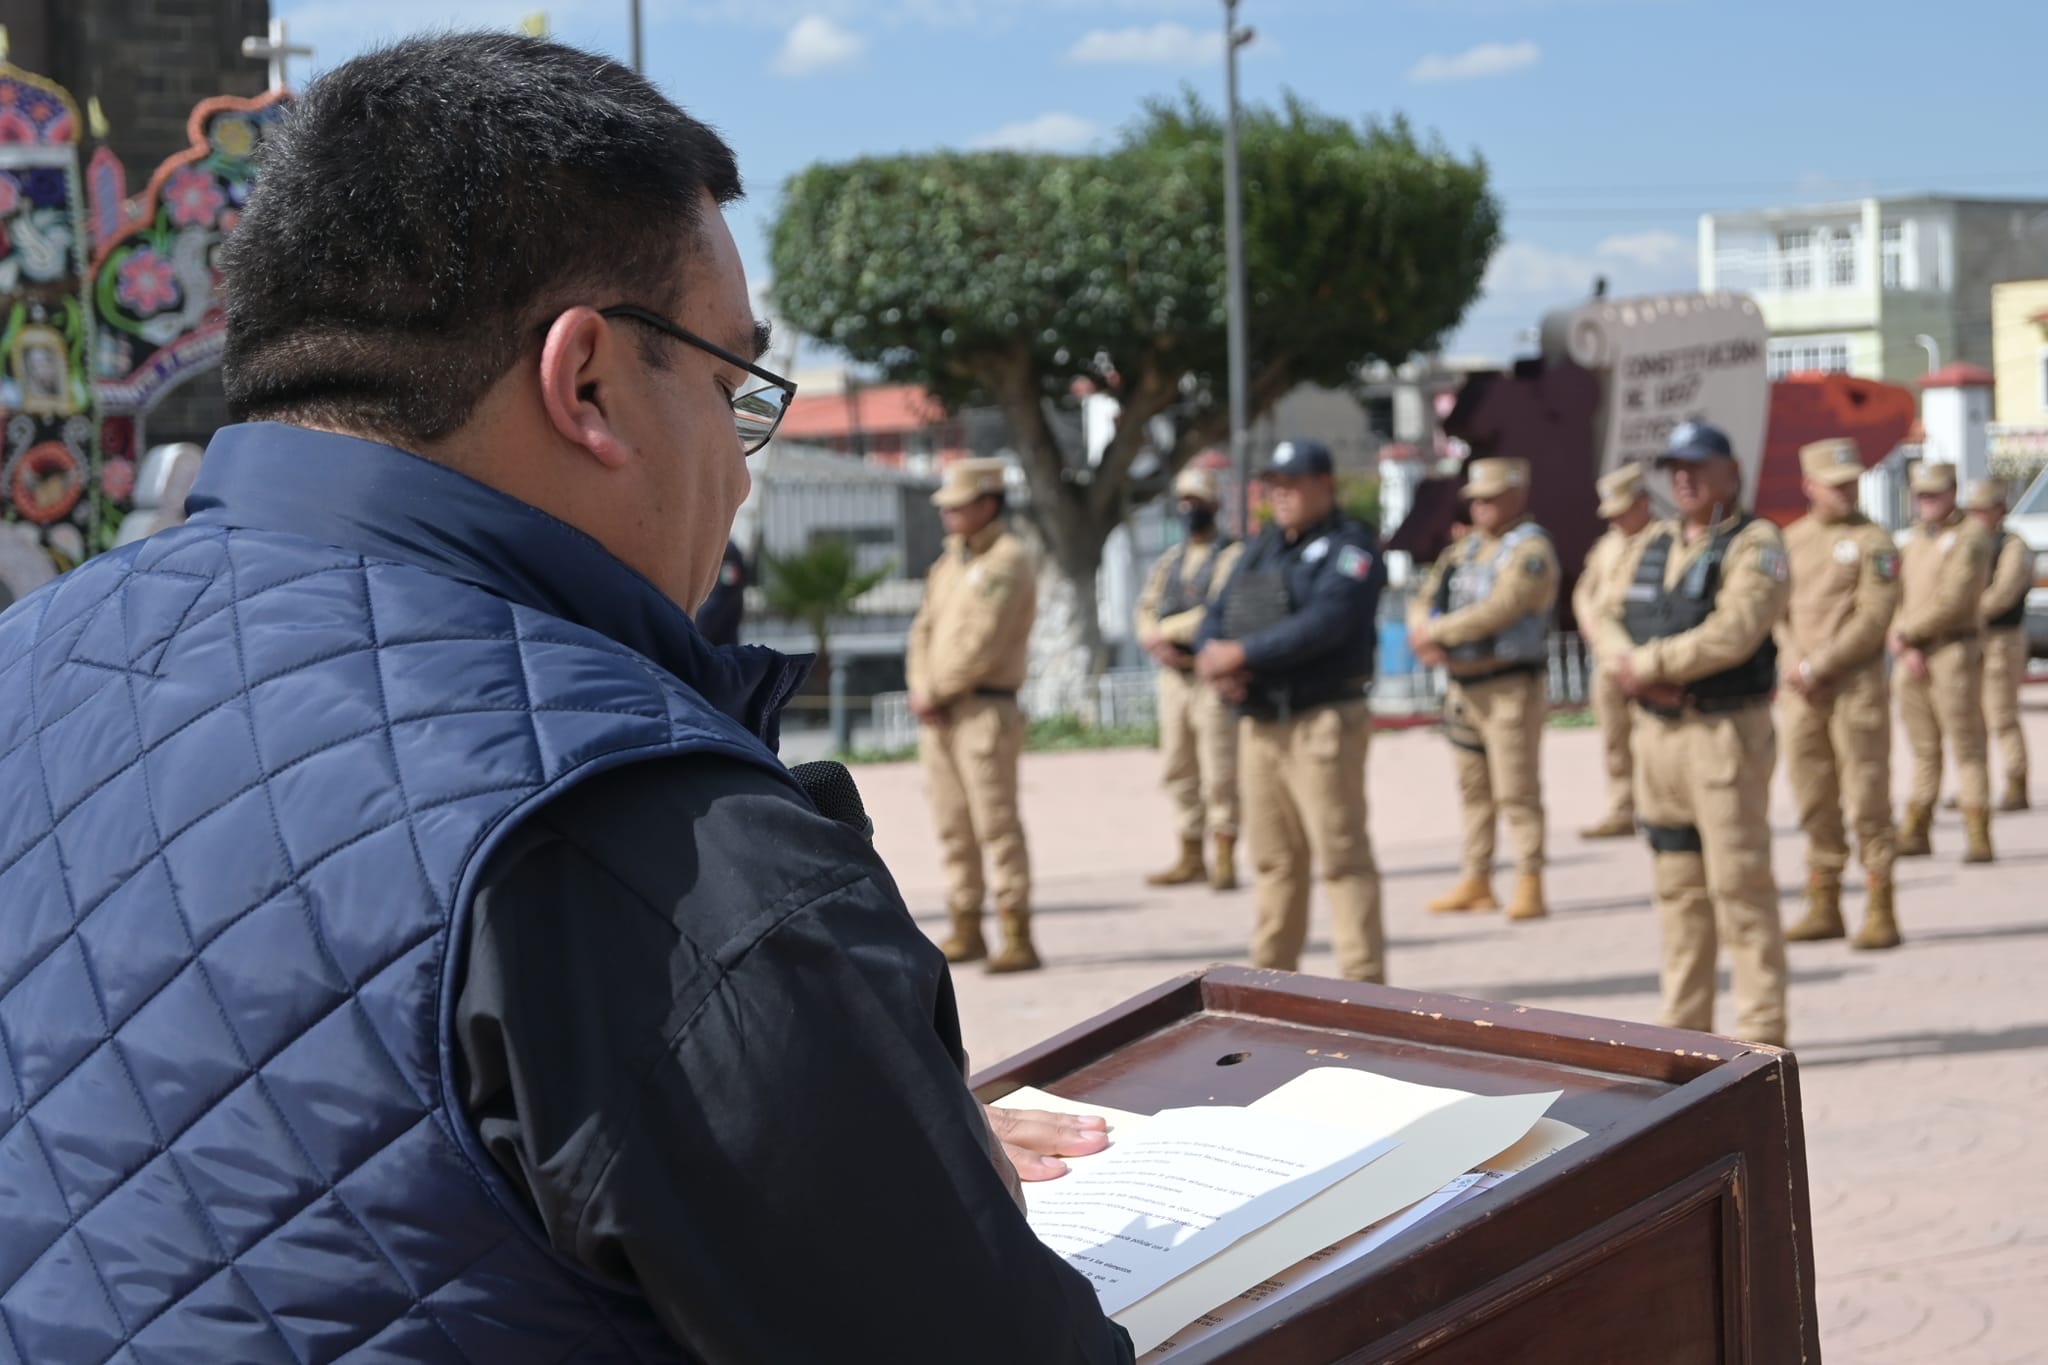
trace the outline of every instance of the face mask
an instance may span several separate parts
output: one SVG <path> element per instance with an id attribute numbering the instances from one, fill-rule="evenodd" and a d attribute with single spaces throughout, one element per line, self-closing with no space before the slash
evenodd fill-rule
<path id="1" fill-rule="evenodd" d="M 1188 503 L 1181 506 L 1181 515 L 1185 526 L 1190 534 L 1204 534 L 1215 526 L 1217 514 L 1216 509 L 1200 503 Z"/>

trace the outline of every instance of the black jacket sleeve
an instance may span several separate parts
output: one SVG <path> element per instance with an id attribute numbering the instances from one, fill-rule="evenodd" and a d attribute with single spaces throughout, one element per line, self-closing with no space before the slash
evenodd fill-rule
<path id="1" fill-rule="evenodd" d="M 951 979 L 867 844 L 767 775 L 722 759 L 647 764 L 593 780 L 528 821 L 486 870 L 457 1017 L 468 1108 L 491 1153 L 527 1191 L 555 1245 L 601 1273 L 638 1285 L 675 1337 L 699 1358 L 719 1365 L 813 1360 L 1130 1362 L 1129 1337 L 1104 1317 L 1087 1282 L 1037 1242 L 995 1171 L 980 1109 L 966 1088 Z"/>

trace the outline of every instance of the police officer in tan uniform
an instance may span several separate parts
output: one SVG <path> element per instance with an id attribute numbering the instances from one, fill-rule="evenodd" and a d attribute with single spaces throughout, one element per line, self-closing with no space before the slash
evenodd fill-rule
<path id="1" fill-rule="evenodd" d="M 1255 875 L 1255 926 L 1250 958 L 1256 966 L 1295 970 L 1307 938 L 1312 877 L 1321 874 L 1339 974 L 1350 980 L 1385 981 L 1385 949 L 1379 874 L 1367 825 L 1365 769 L 1373 722 L 1368 698 L 1374 667 L 1376 609 L 1386 576 L 1375 533 L 1337 507 L 1332 454 L 1318 441 L 1289 441 L 1278 445 L 1260 475 L 1269 490 L 1274 520 L 1249 543 L 1204 622 L 1197 655 L 1198 673 L 1239 709 L 1242 802 Z"/>
<path id="2" fill-rule="evenodd" d="M 1623 560 L 1626 589 L 1614 597 L 1600 622 L 1601 657 L 1637 708 L 1634 733 L 1638 814 L 1653 851 L 1653 891 L 1663 939 L 1661 1023 L 1704 1031 L 1713 1026 L 1717 947 L 1724 941 L 1731 952 L 1736 1013 L 1734 1036 L 1783 1047 L 1787 1037 L 1785 948 L 1772 862 L 1768 791 L 1777 748 L 1769 701 L 1777 673 L 1772 627 L 1782 614 L 1790 576 L 1782 541 L 1774 525 L 1741 510 L 1741 474 L 1726 434 L 1705 423 L 1686 422 L 1674 429 L 1659 465 L 1670 470 L 1679 519 L 1654 523 Z"/>
<path id="3" fill-rule="evenodd" d="M 1596 484 L 1600 499 L 1598 513 L 1609 527 L 1588 552 L 1572 594 L 1573 615 L 1585 647 L 1594 654 L 1589 685 L 1595 715 L 1601 730 L 1608 783 L 1608 810 L 1601 820 L 1579 832 L 1587 840 L 1627 837 L 1636 833 L 1631 747 L 1631 705 L 1598 655 L 1596 623 L 1625 582 L 1620 582 L 1619 565 L 1653 518 L 1640 462 L 1630 462 L 1602 477 Z"/>
<path id="4" fill-rule="evenodd" d="M 1548 645 L 1559 584 L 1558 559 L 1547 534 L 1526 516 L 1531 472 L 1525 459 L 1488 458 L 1473 461 L 1462 495 L 1470 505 L 1473 530 L 1439 560 L 1410 604 L 1407 623 L 1411 645 L 1420 661 L 1450 674 L 1442 721 L 1454 755 L 1464 816 L 1463 875 L 1458 884 L 1427 907 L 1435 913 L 1497 909 L 1491 886 L 1497 814 L 1504 812 L 1515 847 L 1517 878 L 1507 917 L 1530 920 L 1546 915 L 1542 883 L 1545 831 L 1540 772 L 1540 744 L 1547 716 Z"/>
<path id="5" fill-rule="evenodd" d="M 1993 541 L 1993 568 L 1979 611 L 1985 627 L 1983 707 L 1990 739 L 1998 746 L 2006 778 L 1998 809 L 2004 813 L 2029 809 L 2027 748 L 2019 714 L 2019 691 L 2030 657 L 2024 626 L 2027 595 L 2034 582 L 2034 554 L 2024 540 L 2004 529 L 2009 490 L 2002 480 L 1972 482 L 1961 499 L 1962 508 L 1982 525 Z"/>
<path id="6" fill-rule="evenodd" d="M 1136 637 L 1158 665 L 1156 684 L 1164 784 L 1174 804 L 1180 840 L 1179 861 L 1145 879 L 1153 886 L 1182 885 L 1208 879 L 1215 890 L 1236 888 L 1235 847 L 1238 828 L 1237 719 L 1223 699 L 1194 675 L 1194 645 L 1208 606 L 1226 582 L 1242 548 L 1216 526 L 1219 495 L 1214 472 L 1190 467 L 1180 473 L 1173 485 L 1187 538 L 1167 550 L 1155 563 L 1133 612 Z M 1214 867 L 1204 865 L 1204 832 L 1214 841 Z"/>
<path id="7" fill-rule="evenodd" d="M 1037 611 L 1034 557 L 1004 521 L 1004 464 L 1001 460 L 971 459 L 954 463 L 933 499 L 948 532 L 944 550 L 927 575 L 924 599 L 911 627 L 907 663 L 911 710 L 920 722 L 919 750 L 948 882 L 952 934 L 941 947 L 949 961 L 959 964 L 985 958 L 992 974 L 1030 970 L 1040 965 L 1030 934 L 1030 867 L 1017 796 L 1017 770 L 1026 728 L 1016 695 L 1026 675 L 1028 637 Z M 984 898 L 991 885 L 1005 939 L 1001 951 L 989 958 L 981 926 Z M 983 850 L 987 850 L 994 876 L 984 882 Z"/>
<path id="8" fill-rule="evenodd" d="M 1954 751 L 1966 832 L 1965 863 L 1992 862 L 1983 690 L 1983 627 L 1980 606 L 1990 578 L 1992 540 L 1981 525 L 1958 508 L 1954 465 L 1924 462 L 1914 466 L 1910 482 L 1919 519 L 1902 551 L 1902 602 L 1889 639 L 1897 664 L 1900 711 L 1915 757 L 1910 800 L 1899 836 L 1899 856 L 1926 856 L 1931 853 L 1930 829 L 1940 788 L 1943 742 Z"/>
<path id="9" fill-rule="evenodd" d="M 1852 942 L 1857 948 L 1884 949 L 1900 943 L 1895 913 L 1893 871 L 1896 843 L 1890 800 L 1891 718 L 1885 656 L 1885 639 L 1899 601 L 1899 556 L 1890 534 L 1859 512 L 1854 493 L 1864 470 L 1854 440 L 1836 439 L 1808 444 L 1799 454 L 1810 511 L 1784 533 L 1792 583 L 1786 613 L 1779 627 L 1780 700 L 1787 769 L 1808 847 L 1806 915 L 1785 933 L 1789 941 L 1837 940 L 1847 932 L 1841 909 L 1842 877 L 1849 855 L 1842 810 L 1845 794 L 1867 881 L 1866 915 Z"/>

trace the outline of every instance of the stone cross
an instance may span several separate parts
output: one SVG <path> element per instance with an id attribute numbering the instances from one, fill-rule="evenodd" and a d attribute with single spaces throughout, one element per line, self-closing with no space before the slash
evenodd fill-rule
<path id="1" fill-rule="evenodd" d="M 240 50 L 244 57 L 269 62 L 269 88 L 274 89 L 288 88 L 289 83 L 287 66 L 292 57 L 310 57 L 313 53 L 311 46 L 291 44 L 288 40 L 285 20 L 273 18 L 270 23 L 267 37 L 250 36 L 243 39 Z"/>

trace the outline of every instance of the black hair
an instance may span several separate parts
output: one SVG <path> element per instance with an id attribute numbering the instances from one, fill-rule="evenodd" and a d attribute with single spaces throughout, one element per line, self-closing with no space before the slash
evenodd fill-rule
<path id="1" fill-rule="evenodd" d="M 671 314 L 685 289 L 683 246 L 699 232 L 703 194 L 723 205 L 743 192 L 733 152 L 712 129 L 685 114 L 643 78 L 608 58 L 519 34 L 467 33 L 412 38 L 353 59 L 315 81 L 261 152 L 258 183 L 221 256 L 226 315 L 225 388 L 236 420 L 278 420 L 326 426 L 414 447 L 443 438 L 465 423 L 488 390 L 532 347 L 556 312 L 580 302 L 601 306 L 630 301 Z"/>

